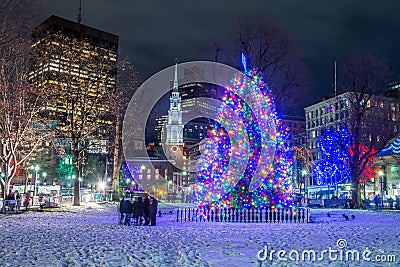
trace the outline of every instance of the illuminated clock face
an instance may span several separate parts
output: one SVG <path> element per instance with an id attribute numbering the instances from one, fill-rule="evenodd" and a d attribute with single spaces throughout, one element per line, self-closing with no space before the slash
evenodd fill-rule
<path id="1" fill-rule="evenodd" d="M 172 152 L 177 152 L 178 151 L 178 147 L 176 146 L 172 146 L 171 149 Z"/>

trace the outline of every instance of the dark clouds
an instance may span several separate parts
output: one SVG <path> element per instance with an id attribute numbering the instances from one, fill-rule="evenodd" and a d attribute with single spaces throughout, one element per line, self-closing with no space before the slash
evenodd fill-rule
<path id="1" fill-rule="evenodd" d="M 400 67 L 400 26 L 399 19 L 400 1 L 396 0 L 378 1 L 372 0 L 335 1 L 331 0 L 304 0 L 300 1 L 280 0 L 237 1 L 227 0 L 180 1 L 176 0 L 83 0 L 82 23 L 97 28 L 120 35 L 120 47 L 122 55 L 129 55 L 144 80 L 165 67 L 172 65 L 176 57 L 183 61 L 212 59 L 214 56 L 212 47 L 215 40 L 220 40 L 222 48 L 232 34 L 235 18 L 248 18 L 266 15 L 272 15 L 293 38 L 300 54 L 309 66 L 314 84 L 311 89 L 314 95 L 327 94 L 333 82 L 333 61 L 337 61 L 339 66 L 347 58 L 358 51 L 370 51 L 388 58 L 398 74 Z M 40 0 L 45 10 L 43 20 L 52 13 L 76 21 L 79 0 Z"/>

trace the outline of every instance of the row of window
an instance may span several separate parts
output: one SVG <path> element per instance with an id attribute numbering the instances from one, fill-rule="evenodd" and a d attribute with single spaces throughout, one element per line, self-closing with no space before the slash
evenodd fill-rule
<path id="1" fill-rule="evenodd" d="M 316 118 L 324 115 L 331 114 L 349 107 L 349 103 L 347 99 L 346 100 L 342 100 L 338 102 L 334 103 L 318 109 L 307 112 L 306 116 L 307 120 L 311 120 L 312 118 Z"/>
<path id="2" fill-rule="evenodd" d="M 334 113 L 334 114 L 323 116 L 323 117 L 307 121 L 307 129 L 308 129 L 325 125 L 329 123 L 338 122 L 336 121 L 343 120 L 349 118 L 349 112 L 348 110 L 344 110 L 344 111 Z"/>

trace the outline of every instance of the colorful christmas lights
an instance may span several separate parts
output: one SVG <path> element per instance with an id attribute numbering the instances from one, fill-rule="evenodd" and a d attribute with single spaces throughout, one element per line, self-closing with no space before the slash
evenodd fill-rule
<path id="1" fill-rule="evenodd" d="M 232 86 L 226 89 L 223 104 L 218 111 L 219 121 L 211 132 L 202 154 L 202 163 L 198 169 L 198 181 L 196 193 L 199 206 L 247 208 L 260 208 L 267 207 L 278 208 L 287 207 L 293 204 L 291 183 L 293 170 L 293 152 L 288 132 L 281 129 L 281 124 L 277 117 L 274 100 L 270 90 L 256 71 L 247 69 L 246 59 L 242 56 L 245 71 L 244 75 L 238 75 L 231 81 Z"/>

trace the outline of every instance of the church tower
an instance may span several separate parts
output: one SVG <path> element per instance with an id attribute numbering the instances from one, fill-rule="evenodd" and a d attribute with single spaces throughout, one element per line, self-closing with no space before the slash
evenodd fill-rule
<path id="1" fill-rule="evenodd" d="M 164 146 L 166 155 L 169 160 L 177 167 L 181 169 L 183 168 L 183 148 L 184 144 L 183 139 L 183 130 L 184 126 L 182 123 L 182 116 L 181 99 L 180 95 L 178 91 L 178 80 L 177 69 L 178 65 L 177 62 L 175 66 L 175 70 L 174 81 L 172 91 L 170 98 L 170 106 L 168 112 L 168 118 L 166 126 L 166 136 Z"/>

